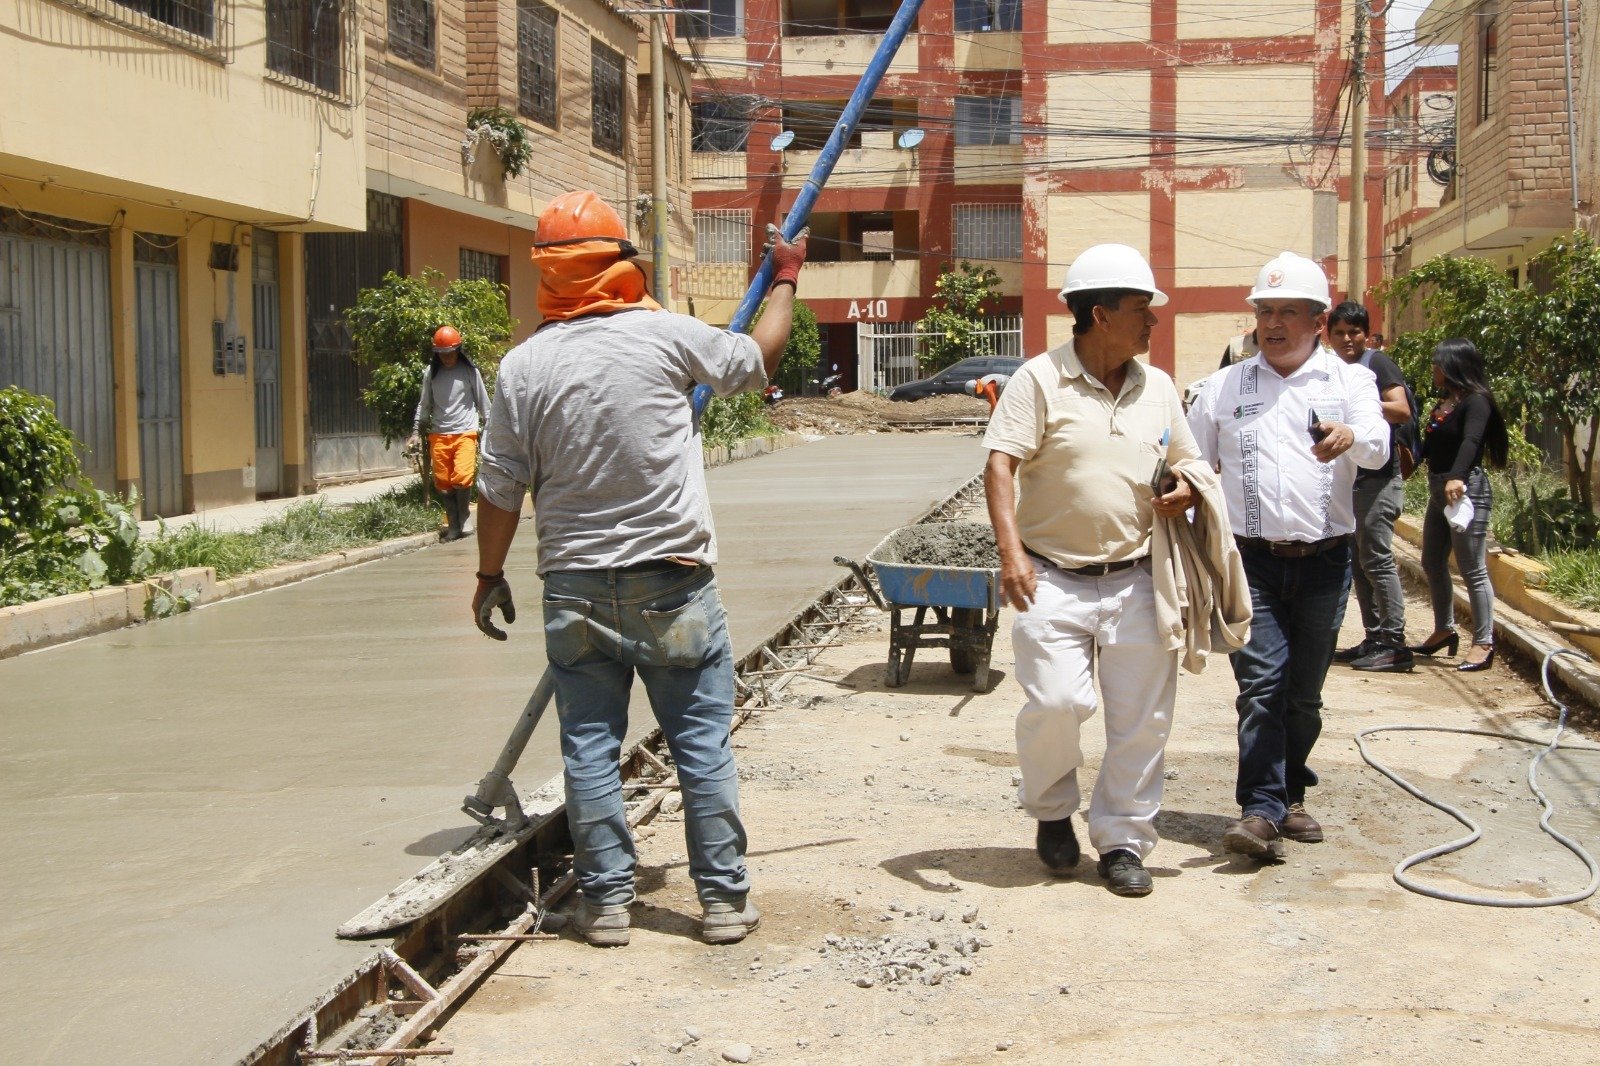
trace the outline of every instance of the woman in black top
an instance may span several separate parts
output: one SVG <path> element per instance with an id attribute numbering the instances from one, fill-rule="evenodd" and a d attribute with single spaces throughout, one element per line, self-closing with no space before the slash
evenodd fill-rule
<path id="1" fill-rule="evenodd" d="M 1486 544 L 1492 500 L 1489 481 L 1481 465 L 1485 457 L 1500 467 L 1506 462 L 1508 443 L 1506 426 L 1485 378 L 1483 358 L 1471 342 L 1460 338 L 1443 341 L 1432 354 L 1434 386 L 1444 397 L 1436 404 L 1425 425 L 1422 455 L 1428 467 L 1430 492 L 1424 523 L 1422 556 L 1435 618 L 1435 632 L 1415 652 L 1432 655 L 1444 649 L 1454 655 L 1460 646 L 1453 615 L 1454 595 L 1448 565 L 1451 550 L 1468 590 L 1473 622 L 1473 643 L 1458 670 L 1486 670 L 1493 662 L 1493 590 L 1486 567 Z M 1466 531 L 1454 530 L 1444 515 L 1445 508 L 1466 496 L 1475 509 Z"/>

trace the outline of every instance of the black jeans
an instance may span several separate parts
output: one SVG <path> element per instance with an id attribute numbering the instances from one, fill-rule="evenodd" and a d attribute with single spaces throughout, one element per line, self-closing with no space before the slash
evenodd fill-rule
<path id="1" fill-rule="evenodd" d="M 1306 764 L 1321 729 L 1322 686 L 1332 658 L 1351 586 L 1350 551 L 1348 545 L 1303 558 L 1280 558 L 1261 548 L 1243 547 L 1241 553 L 1251 593 L 1254 615 L 1248 644 L 1230 657 L 1240 694 L 1236 700 L 1240 757 L 1235 798 L 1245 816 L 1258 815 L 1278 824 L 1290 805 L 1303 802 L 1306 788 L 1317 783 L 1317 776 Z"/>

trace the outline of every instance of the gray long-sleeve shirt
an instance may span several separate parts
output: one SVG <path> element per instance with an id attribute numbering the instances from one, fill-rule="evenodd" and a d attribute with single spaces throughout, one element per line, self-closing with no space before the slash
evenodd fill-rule
<path id="1" fill-rule="evenodd" d="M 481 374 L 464 359 L 459 359 L 453 367 L 430 368 L 424 374 L 421 394 L 414 418 L 413 432 L 420 433 L 424 424 L 432 434 L 456 434 L 480 431 L 482 418 L 489 408 L 489 401 Z"/>
<path id="2" fill-rule="evenodd" d="M 488 427 L 479 453 L 478 492 L 498 507 L 516 512 L 526 489 L 534 491 L 539 571 L 618 568 L 673 556 L 713 564 L 718 556 L 705 486 L 701 437 L 693 424 L 688 396 L 696 383 L 708 384 L 720 396 L 759 389 L 767 383 L 760 350 L 750 337 L 721 330 L 682 314 L 637 310 L 549 324 L 503 359 Z"/>

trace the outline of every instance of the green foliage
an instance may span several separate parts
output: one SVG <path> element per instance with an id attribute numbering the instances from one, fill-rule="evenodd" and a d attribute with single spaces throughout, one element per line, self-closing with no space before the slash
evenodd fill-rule
<path id="1" fill-rule="evenodd" d="M 25 537 L 0 551 L 0 606 L 7 606 L 144 579 L 154 562 L 148 543 L 142 540 L 132 505 L 109 494 L 87 487 L 55 493 L 50 499 L 48 511 L 26 533 Z"/>
<path id="2" fill-rule="evenodd" d="M 1550 570 L 1542 589 L 1580 608 L 1600 611 L 1600 551 L 1591 547 L 1579 550 L 1548 552 L 1540 559 Z"/>
<path id="3" fill-rule="evenodd" d="M 454 325 L 461 333 L 463 350 L 484 376 L 486 388 L 493 390 L 496 369 L 512 338 L 516 324 L 509 314 L 504 287 L 484 279 L 445 282 L 442 273 L 429 267 L 416 277 L 388 273 L 380 286 L 363 290 L 346 317 L 355 345 L 355 358 L 373 367 L 369 386 L 363 392 L 363 400 L 378 414 L 379 428 L 387 443 L 409 436 L 420 393 L 422 375 L 431 358 L 431 336 L 441 325 Z"/>
<path id="4" fill-rule="evenodd" d="M 371 500 L 335 509 L 318 500 L 297 504 L 252 532 L 224 532 L 192 525 L 161 537 L 153 543 L 155 567 L 159 572 L 199 566 L 213 567 L 221 579 L 438 528 L 439 512 L 424 502 L 420 478 Z"/>
<path id="5" fill-rule="evenodd" d="M 815 367 L 821 356 L 821 333 L 815 313 L 803 302 L 796 300 L 793 306 L 793 321 L 790 336 L 779 365 L 777 377 L 794 377 L 803 378 Z"/>
<path id="6" fill-rule="evenodd" d="M 744 393 L 730 397 L 715 397 L 708 403 L 702 418 L 701 428 L 704 443 L 708 445 L 730 445 L 751 437 L 776 435 L 777 431 L 768 418 L 760 393 Z"/>
<path id="7" fill-rule="evenodd" d="M 1567 494 L 1580 507 L 1592 511 L 1591 477 L 1600 436 L 1600 245 L 1581 231 L 1561 238 L 1529 262 L 1528 275 L 1536 284 L 1518 289 L 1495 263 L 1469 257 L 1438 257 L 1390 283 L 1382 295 L 1401 307 L 1418 300 L 1428 323 L 1427 329 L 1399 335 L 1391 353 L 1413 382 L 1425 386 L 1431 379 L 1431 353 L 1436 343 L 1450 336 L 1471 339 L 1483 353 L 1490 381 L 1512 431 L 1513 460 L 1527 465 L 1537 455 L 1526 439 L 1528 426 L 1551 424 L 1558 430 L 1565 446 Z"/>
<path id="8" fill-rule="evenodd" d="M 44 525 L 52 509 L 52 496 L 63 488 L 75 487 L 82 475 L 72 433 L 56 418 L 52 401 L 13 386 L 0 390 L 0 550 L 13 546 L 19 537 Z"/>
<path id="9" fill-rule="evenodd" d="M 488 141 L 498 157 L 506 177 L 518 177 L 530 160 L 533 152 L 533 143 L 515 114 L 506 108 L 498 106 L 479 106 L 468 110 L 467 135 L 463 145 L 470 157 L 480 141 Z"/>
<path id="10" fill-rule="evenodd" d="M 999 274 L 989 267 L 977 267 L 965 261 L 958 267 L 949 267 L 938 276 L 933 305 L 917 324 L 917 329 L 929 335 L 918 357 L 925 371 L 934 372 L 966 358 L 994 355 L 992 340 L 985 333 L 984 317 L 992 313 L 998 302 L 996 290 L 1000 282 Z"/>

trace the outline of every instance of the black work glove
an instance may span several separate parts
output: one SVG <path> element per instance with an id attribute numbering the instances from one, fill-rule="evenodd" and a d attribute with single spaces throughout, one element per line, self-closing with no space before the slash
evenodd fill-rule
<path id="1" fill-rule="evenodd" d="M 477 628 L 486 635 L 497 640 L 504 641 L 508 639 L 506 632 L 493 624 L 492 615 L 495 608 L 500 607 L 505 623 L 509 625 L 515 623 L 516 613 L 511 587 L 502 574 L 491 578 L 479 575 L 477 588 L 472 601 L 472 607 Z"/>

